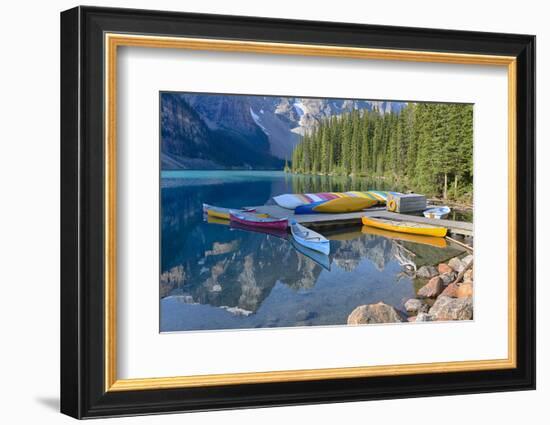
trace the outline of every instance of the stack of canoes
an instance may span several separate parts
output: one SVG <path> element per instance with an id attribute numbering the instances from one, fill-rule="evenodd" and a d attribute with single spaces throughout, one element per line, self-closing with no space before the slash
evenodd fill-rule
<path id="1" fill-rule="evenodd" d="M 328 213 L 343 213 L 359 211 L 378 205 L 378 201 L 369 198 L 349 197 L 343 197 L 325 201 L 323 201 L 297 207 L 295 210 L 295 214 L 305 214 Z"/>
<path id="2" fill-rule="evenodd" d="M 277 196 L 273 198 L 276 203 L 283 208 L 295 210 L 295 214 L 332 213 L 352 212 L 362 210 L 377 205 L 385 205 L 389 194 L 397 192 L 377 191 L 361 191 L 339 192 L 308 193 L 304 194 L 285 194 Z"/>

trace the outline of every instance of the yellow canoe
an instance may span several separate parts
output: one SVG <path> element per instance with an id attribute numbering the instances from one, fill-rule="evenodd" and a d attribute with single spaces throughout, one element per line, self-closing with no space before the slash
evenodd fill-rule
<path id="1" fill-rule="evenodd" d="M 364 209 L 369 208 L 379 203 L 375 200 L 367 198 L 351 197 L 343 197 L 341 198 L 333 199 L 323 203 L 313 208 L 314 211 L 322 213 L 340 213 L 353 212 L 360 211 Z"/>
<path id="2" fill-rule="evenodd" d="M 383 237 L 400 241 L 410 242 L 414 243 L 427 245 L 439 248 L 444 248 L 447 246 L 447 242 L 445 238 L 430 236 L 421 235 L 390 231 L 372 227 L 370 226 L 362 226 L 361 231 L 362 234 L 366 234 Z"/>
<path id="3" fill-rule="evenodd" d="M 230 208 L 226 208 L 214 206 L 206 204 L 203 204 L 203 210 L 207 215 L 209 217 L 227 220 L 230 220 Z M 241 210 L 235 209 L 236 211 L 249 212 L 255 211 L 250 209 L 245 209 Z M 257 216 L 260 217 L 268 217 L 268 214 L 262 214 L 258 213 Z"/>
<path id="4" fill-rule="evenodd" d="M 230 219 L 229 212 L 222 211 L 210 209 L 208 209 L 207 212 L 208 217 L 216 218 L 221 219 L 229 220 Z"/>
<path id="5" fill-rule="evenodd" d="M 362 222 L 364 225 L 390 231 L 412 234 L 439 237 L 445 237 L 447 233 L 447 229 L 443 227 L 432 226 L 428 224 L 405 221 L 399 221 L 380 218 L 368 217 L 362 217 Z"/>
<path id="6" fill-rule="evenodd" d="M 228 212 L 217 211 L 213 210 L 207 210 L 207 213 L 208 217 L 226 220 L 230 220 L 230 216 Z M 254 214 L 258 217 L 265 218 L 269 217 L 269 215 L 264 213 L 252 213 Z"/>
<path id="7" fill-rule="evenodd" d="M 206 219 L 207 223 L 211 224 L 215 224 L 222 225 L 229 227 L 230 225 L 230 221 L 228 220 L 217 217 L 211 216 L 212 215 L 207 215 Z"/>

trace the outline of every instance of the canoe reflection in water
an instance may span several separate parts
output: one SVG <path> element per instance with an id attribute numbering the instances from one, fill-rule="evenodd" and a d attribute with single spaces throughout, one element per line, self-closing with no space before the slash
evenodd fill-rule
<path id="1" fill-rule="evenodd" d="M 331 255 L 326 255 L 309 249 L 297 243 L 287 231 L 277 229 L 257 228 L 206 215 L 202 224 L 195 229 L 194 240 L 202 241 L 200 251 L 195 250 L 196 257 L 178 265 L 184 270 L 183 280 L 161 291 L 161 332 L 179 331 L 236 329 L 346 324 L 348 315 L 357 305 L 382 301 L 402 310 L 405 301 L 415 295 L 412 274 L 417 266 L 434 263 L 457 254 L 457 249 L 447 246 L 444 239 L 402 234 L 363 226 L 321 232 L 331 242 Z M 171 273 L 172 268 L 163 273 Z"/>
<path id="2" fill-rule="evenodd" d="M 325 269 L 330 271 L 330 259 L 329 255 L 310 249 L 296 242 L 286 230 L 276 229 L 262 228 L 244 225 L 238 222 L 230 222 L 226 220 L 218 219 L 208 216 L 205 220 L 209 223 L 228 226 L 232 229 L 236 229 L 247 232 L 251 232 L 262 233 L 268 235 L 275 236 L 284 240 L 287 240 L 292 247 L 301 254 L 307 257 Z"/>

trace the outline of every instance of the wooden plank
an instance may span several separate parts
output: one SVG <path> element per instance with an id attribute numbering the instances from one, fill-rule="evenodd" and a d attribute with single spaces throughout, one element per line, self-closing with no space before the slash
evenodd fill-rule
<path id="1" fill-rule="evenodd" d="M 436 226 L 446 227 L 452 233 L 468 236 L 473 236 L 473 224 L 468 222 L 464 222 L 440 219 L 434 219 L 391 212 L 387 211 L 384 207 L 375 207 L 361 212 L 334 214 L 313 214 L 295 215 L 293 210 L 289 210 L 276 205 L 266 205 L 254 207 L 258 212 L 268 214 L 274 217 L 281 218 L 285 217 L 289 219 L 293 219 L 302 224 L 312 227 L 355 225 L 361 224 L 361 216 L 377 217 L 428 224 Z"/>

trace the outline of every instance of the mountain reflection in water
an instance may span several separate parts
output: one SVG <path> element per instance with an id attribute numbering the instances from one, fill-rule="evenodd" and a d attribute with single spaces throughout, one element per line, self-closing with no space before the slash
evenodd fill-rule
<path id="1" fill-rule="evenodd" d="M 441 248 L 422 241 L 395 239 L 360 227 L 323 233 L 331 242 L 331 253 L 326 262 L 300 252 L 282 235 L 270 235 L 232 227 L 222 220 L 203 220 L 202 202 L 229 207 L 263 205 L 274 195 L 293 191 L 293 177 L 277 172 L 243 172 L 221 171 L 208 173 L 191 171 L 178 174 L 178 178 L 163 178 L 161 185 L 161 221 L 160 332 L 346 324 L 349 313 L 359 305 L 382 301 L 402 311 L 404 302 L 415 295 L 413 281 L 407 272 L 407 265 L 433 264 L 456 255 L 458 251 L 450 247 Z"/>

